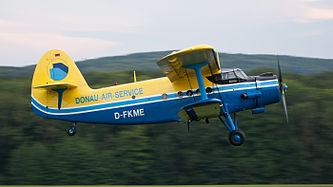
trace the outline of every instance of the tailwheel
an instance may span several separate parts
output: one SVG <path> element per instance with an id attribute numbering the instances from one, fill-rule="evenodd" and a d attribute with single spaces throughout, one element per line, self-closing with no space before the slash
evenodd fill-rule
<path id="1" fill-rule="evenodd" d="M 243 131 L 239 130 L 236 130 L 232 131 L 229 135 L 229 140 L 231 144 L 235 146 L 239 146 L 243 144 L 245 140 L 245 133 Z"/>
<path id="2" fill-rule="evenodd" d="M 76 133 L 76 122 L 73 123 L 75 124 L 71 125 L 73 126 L 68 129 L 67 130 L 67 134 L 70 136 L 74 136 Z"/>

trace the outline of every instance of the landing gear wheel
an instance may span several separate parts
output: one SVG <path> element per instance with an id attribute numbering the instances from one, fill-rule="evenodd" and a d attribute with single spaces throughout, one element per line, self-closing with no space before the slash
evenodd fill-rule
<path id="1" fill-rule="evenodd" d="M 67 130 L 67 134 L 70 136 L 74 136 L 76 133 L 76 128 L 77 127 L 73 126 Z"/>
<path id="2" fill-rule="evenodd" d="M 236 130 L 232 131 L 229 135 L 229 140 L 231 144 L 235 146 L 239 146 L 243 144 L 245 140 L 245 133 L 243 131 L 239 130 Z"/>

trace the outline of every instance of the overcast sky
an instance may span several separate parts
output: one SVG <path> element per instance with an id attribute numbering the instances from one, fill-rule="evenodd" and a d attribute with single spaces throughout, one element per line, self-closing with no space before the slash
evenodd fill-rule
<path id="1" fill-rule="evenodd" d="M 0 65 L 17 66 L 36 64 L 45 52 L 55 48 L 63 50 L 69 54 L 74 60 L 78 60 L 140 52 L 180 49 L 199 44 L 209 44 L 222 52 L 235 53 L 264 54 L 274 54 L 326 58 L 333 58 L 333 0 L 327 0 L 182 0 L 169 0 L 165 1 L 151 0 L 120 0 L 116 1 L 108 0 L 58 0 L 54 1 L 44 0 L 0 0 Z"/>

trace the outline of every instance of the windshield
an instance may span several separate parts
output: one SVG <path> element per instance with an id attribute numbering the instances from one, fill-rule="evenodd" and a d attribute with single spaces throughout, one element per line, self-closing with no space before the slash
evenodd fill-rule
<path id="1" fill-rule="evenodd" d="M 239 82 L 247 81 L 248 77 L 241 69 L 232 69 L 230 70 L 224 71 L 223 70 L 221 74 L 215 74 L 211 76 L 207 77 L 207 79 L 214 83 L 219 84 L 225 84 Z"/>

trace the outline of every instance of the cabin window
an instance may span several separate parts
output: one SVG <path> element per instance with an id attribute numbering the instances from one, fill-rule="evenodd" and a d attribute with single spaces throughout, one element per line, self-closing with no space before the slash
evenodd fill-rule
<path id="1" fill-rule="evenodd" d="M 165 92 L 163 95 L 162 93 L 162 99 L 165 100 L 169 97 L 168 96 Z"/>
<path id="2" fill-rule="evenodd" d="M 185 94 L 181 91 L 177 92 L 178 97 L 181 97 Z"/>

